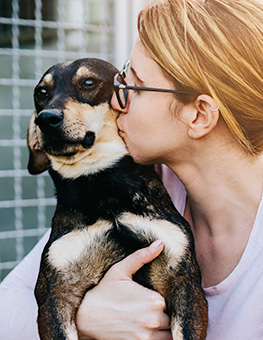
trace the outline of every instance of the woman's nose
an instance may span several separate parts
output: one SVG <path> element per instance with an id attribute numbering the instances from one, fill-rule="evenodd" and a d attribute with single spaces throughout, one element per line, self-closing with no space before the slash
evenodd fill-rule
<path id="1" fill-rule="evenodd" d="M 124 112 L 124 113 L 126 112 L 126 108 L 122 109 L 119 104 L 117 98 L 116 93 L 114 92 L 112 97 L 111 100 L 111 104 L 112 108 L 120 112 Z"/>

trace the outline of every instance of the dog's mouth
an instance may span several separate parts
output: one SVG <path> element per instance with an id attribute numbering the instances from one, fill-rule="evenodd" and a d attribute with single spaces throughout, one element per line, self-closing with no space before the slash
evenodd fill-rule
<path id="1" fill-rule="evenodd" d="M 54 156 L 65 157 L 69 158 L 74 156 L 75 155 L 79 152 L 81 152 L 85 151 L 93 146 L 95 142 L 96 137 L 94 132 L 92 131 L 88 131 L 85 136 L 82 140 L 76 140 L 64 137 L 59 138 L 58 135 L 56 138 L 52 138 L 49 136 L 43 136 L 43 143 L 42 149 L 48 154 Z"/>

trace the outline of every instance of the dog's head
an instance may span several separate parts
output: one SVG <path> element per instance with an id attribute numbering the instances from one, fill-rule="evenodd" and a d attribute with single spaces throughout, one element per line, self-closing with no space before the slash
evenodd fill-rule
<path id="1" fill-rule="evenodd" d="M 110 102 L 113 91 L 113 77 L 118 70 L 108 62 L 92 58 L 87 58 L 53 66 L 43 76 L 34 90 L 35 112 L 30 122 L 28 133 L 28 145 L 30 153 L 28 169 L 31 174 L 37 174 L 46 170 L 50 164 L 52 168 L 66 178 L 74 178 L 96 172 L 112 165 L 127 153 L 123 140 L 119 137 L 116 123 L 117 113 L 110 106 Z"/>

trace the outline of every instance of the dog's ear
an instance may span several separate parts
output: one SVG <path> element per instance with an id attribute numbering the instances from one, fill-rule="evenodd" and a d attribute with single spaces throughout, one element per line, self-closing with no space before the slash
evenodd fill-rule
<path id="1" fill-rule="evenodd" d="M 37 138 L 36 132 L 35 115 L 33 115 L 30 121 L 27 137 L 27 143 L 29 151 L 29 153 L 28 170 L 30 174 L 35 175 L 39 174 L 47 170 L 49 166 L 49 162 L 47 157 L 45 153 L 40 149 Z"/>

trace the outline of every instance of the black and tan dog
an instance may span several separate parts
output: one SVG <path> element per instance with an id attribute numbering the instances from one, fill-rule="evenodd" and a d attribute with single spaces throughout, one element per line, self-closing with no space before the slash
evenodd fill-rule
<path id="1" fill-rule="evenodd" d="M 148 245 L 156 239 L 162 239 L 164 243 L 164 250 L 159 257 L 136 273 L 134 280 L 143 285 L 159 292 L 166 298 L 167 312 L 171 318 L 171 326 L 174 340 L 202 340 L 206 338 L 207 316 L 207 306 L 201 286 L 200 272 L 195 256 L 193 238 L 188 224 L 175 209 L 159 178 L 152 167 L 135 164 L 128 154 L 123 140 L 119 137 L 116 123 L 117 113 L 110 108 L 110 101 L 113 90 L 113 77 L 117 70 L 109 63 L 96 59 L 81 59 L 73 62 L 56 65 L 46 72 L 35 89 L 34 95 L 36 111 L 31 120 L 28 135 L 28 145 L 30 150 L 29 171 L 35 174 L 44 171 L 48 168 L 56 188 L 57 205 L 52 224 L 51 236 L 43 252 L 40 271 L 35 291 L 39 309 L 38 322 L 40 337 L 46 340 L 78 340 L 75 322 L 76 312 L 86 291 L 98 284 L 105 273 L 112 265 L 137 249 Z"/>

